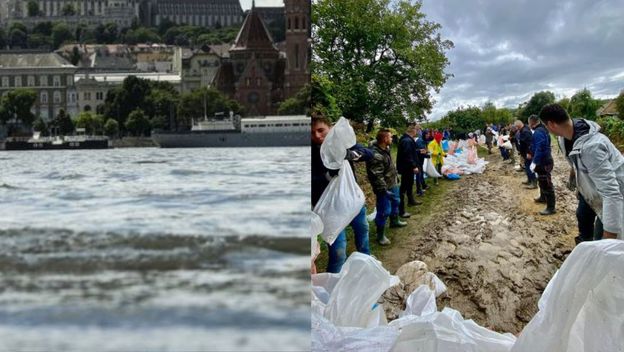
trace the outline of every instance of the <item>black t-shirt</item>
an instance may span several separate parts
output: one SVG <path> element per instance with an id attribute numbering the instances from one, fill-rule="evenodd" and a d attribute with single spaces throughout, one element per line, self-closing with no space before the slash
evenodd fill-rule
<path id="1" fill-rule="evenodd" d="M 572 140 L 564 139 L 564 145 L 566 156 L 567 157 L 570 153 L 576 140 L 580 137 L 588 133 L 589 133 L 590 127 L 584 120 L 580 119 L 573 119 L 573 123 L 574 133 Z"/>

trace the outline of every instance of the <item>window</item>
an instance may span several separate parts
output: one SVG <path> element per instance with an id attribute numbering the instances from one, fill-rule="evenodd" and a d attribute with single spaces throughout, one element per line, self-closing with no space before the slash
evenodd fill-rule
<path id="1" fill-rule="evenodd" d="M 68 75 L 67 78 L 67 86 L 69 87 L 73 86 L 73 77 L 70 75 Z"/>
<path id="2" fill-rule="evenodd" d="M 103 92 L 96 92 L 96 98 L 97 100 L 101 100 L 105 99 L 103 97 Z"/>
<path id="3" fill-rule="evenodd" d="M 17 87 L 21 87 L 22 85 L 22 77 L 20 76 L 16 76 L 15 79 L 15 85 L 13 86 Z"/>
<path id="4" fill-rule="evenodd" d="M 48 102 L 48 97 L 47 92 L 42 92 L 40 98 L 40 102 L 43 104 L 47 104 Z"/>
<path id="5" fill-rule="evenodd" d="M 27 85 L 30 87 L 35 86 L 35 77 L 33 76 L 28 76 L 27 79 Z"/>
<path id="6" fill-rule="evenodd" d="M 298 69 L 299 69 L 299 63 L 300 59 L 299 54 L 299 44 L 295 44 L 295 68 Z"/>
<path id="7" fill-rule="evenodd" d="M 53 102 L 56 104 L 61 103 L 61 95 L 60 91 L 54 91 L 53 96 Z"/>
<path id="8" fill-rule="evenodd" d="M 40 75 L 40 85 L 43 86 L 48 86 L 48 77 L 46 75 L 42 75 L 41 77 Z"/>
<path id="9" fill-rule="evenodd" d="M 91 98 L 91 93 L 89 92 L 84 92 L 83 96 L 84 100 L 90 100 Z"/>
<path id="10" fill-rule="evenodd" d="M 2 87 L 9 87 L 9 77 L 2 77 Z"/>
<path id="11" fill-rule="evenodd" d="M 287 29 L 290 30 L 291 28 L 291 20 L 292 19 L 288 18 L 288 22 Z"/>
<path id="12" fill-rule="evenodd" d="M 299 18 L 297 17 L 295 17 L 294 29 L 296 30 L 299 29 Z"/>
<path id="13" fill-rule="evenodd" d="M 56 87 L 61 86 L 61 81 L 60 76 L 53 76 L 53 87 L 54 85 Z"/>

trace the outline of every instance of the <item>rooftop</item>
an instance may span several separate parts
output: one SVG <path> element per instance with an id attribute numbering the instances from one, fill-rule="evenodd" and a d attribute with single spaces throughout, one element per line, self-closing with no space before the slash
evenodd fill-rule
<path id="1" fill-rule="evenodd" d="M 68 61 L 56 53 L 0 53 L 0 68 L 7 69 L 36 68 L 77 68 Z"/>

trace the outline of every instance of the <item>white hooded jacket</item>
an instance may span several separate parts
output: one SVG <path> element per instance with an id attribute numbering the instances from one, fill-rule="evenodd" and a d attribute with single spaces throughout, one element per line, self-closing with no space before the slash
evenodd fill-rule
<path id="1" fill-rule="evenodd" d="M 567 158 L 574 170 L 576 175 L 577 188 L 586 201 L 602 221 L 604 230 L 618 234 L 618 239 L 624 239 L 624 157 L 604 134 L 600 133 L 600 126 L 593 121 L 584 120 L 590 127 L 589 132 L 576 140 Z M 565 145 L 563 137 L 559 137 L 559 146 L 565 156 Z"/>

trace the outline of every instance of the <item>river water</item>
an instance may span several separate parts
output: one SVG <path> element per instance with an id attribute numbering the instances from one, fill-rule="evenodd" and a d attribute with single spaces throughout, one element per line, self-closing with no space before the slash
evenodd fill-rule
<path id="1" fill-rule="evenodd" d="M 172 149 L 147 148 L 70 151 L 0 152 L 0 351 L 104 351 L 135 350 L 165 351 L 260 350 L 310 350 L 309 261 L 310 157 L 308 148 Z"/>

